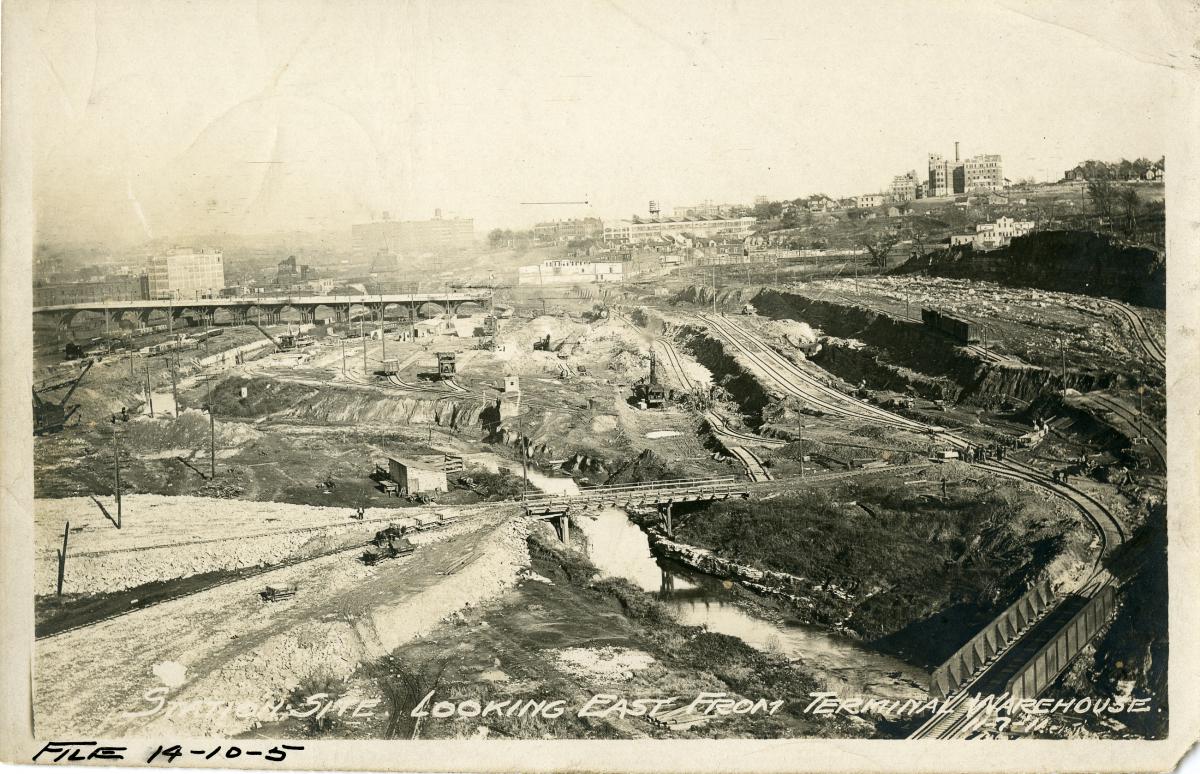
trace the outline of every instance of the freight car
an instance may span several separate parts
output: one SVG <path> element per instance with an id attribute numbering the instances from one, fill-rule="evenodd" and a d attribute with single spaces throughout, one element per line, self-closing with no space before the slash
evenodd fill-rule
<path id="1" fill-rule="evenodd" d="M 921 312 L 922 320 L 925 326 L 965 344 L 975 344 L 981 341 L 978 323 L 939 312 L 938 310 L 923 308 Z"/>

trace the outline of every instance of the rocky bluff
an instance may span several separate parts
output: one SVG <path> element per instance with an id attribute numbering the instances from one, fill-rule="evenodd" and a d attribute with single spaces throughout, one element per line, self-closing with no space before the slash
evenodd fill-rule
<path id="1" fill-rule="evenodd" d="M 1164 253 L 1150 248 L 1126 244 L 1108 235 L 1095 232 L 1058 230 L 1038 232 L 1013 239 L 1009 246 L 993 251 L 975 251 L 970 246 L 958 247 L 909 261 L 899 271 L 927 270 L 931 275 L 992 281 L 1012 286 L 1026 286 L 1049 290 L 1107 297 L 1146 307 L 1165 308 L 1166 278 L 1166 262 Z"/>

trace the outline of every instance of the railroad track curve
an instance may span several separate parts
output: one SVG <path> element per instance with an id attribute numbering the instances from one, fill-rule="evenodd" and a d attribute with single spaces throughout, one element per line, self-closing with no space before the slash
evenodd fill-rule
<path id="1" fill-rule="evenodd" d="M 1166 359 L 1165 349 L 1151 333 L 1147 327 L 1144 320 L 1136 310 L 1126 304 L 1106 298 L 1097 299 L 1102 304 L 1118 311 L 1129 323 L 1143 351 L 1152 359 L 1158 363 L 1165 365 Z"/>

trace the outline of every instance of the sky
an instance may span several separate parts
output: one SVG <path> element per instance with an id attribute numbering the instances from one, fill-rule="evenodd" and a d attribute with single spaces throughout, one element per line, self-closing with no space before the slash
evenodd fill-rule
<path id="1" fill-rule="evenodd" d="M 45 2 L 27 4 L 40 55 L 35 63 L 35 203 L 40 240 L 126 244 L 203 234 L 342 229 L 377 216 L 422 219 L 434 214 L 474 216 L 477 228 L 526 227 L 543 218 L 644 216 L 652 198 L 665 207 L 827 193 L 838 197 L 879 190 L 895 175 L 915 168 L 923 176 L 928 152 L 1002 153 L 1006 178 L 1054 179 L 1079 160 L 1163 155 L 1168 104 L 1179 87 L 1187 48 L 1168 4 L 1092 2 L 798 2 L 676 2 L 472 0 L 235 2 L 164 0 Z"/>

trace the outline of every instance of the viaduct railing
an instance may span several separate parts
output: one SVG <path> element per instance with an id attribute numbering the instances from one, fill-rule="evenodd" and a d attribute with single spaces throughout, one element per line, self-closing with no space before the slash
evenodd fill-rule
<path id="1" fill-rule="evenodd" d="M 944 698 L 954 693 L 995 656 L 1006 649 L 1032 624 L 1053 606 L 1054 599 L 1049 586 L 1049 581 L 1042 581 L 1029 590 L 973 638 L 952 655 L 945 663 L 934 671 L 931 677 L 930 692 L 934 698 Z"/>
<path id="2" fill-rule="evenodd" d="M 1105 585 L 1028 661 L 1017 672 L 1006 684 L 1006 691 L 1016 698 L 1036 698 L 1071 662 L 1090 641 L 1101 627 L 1115 611 L 1115 591 L 1113 585 Z"/>

